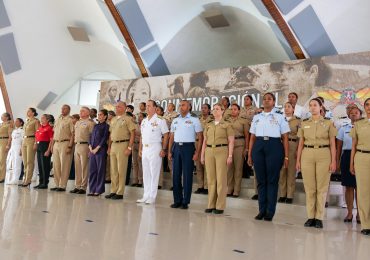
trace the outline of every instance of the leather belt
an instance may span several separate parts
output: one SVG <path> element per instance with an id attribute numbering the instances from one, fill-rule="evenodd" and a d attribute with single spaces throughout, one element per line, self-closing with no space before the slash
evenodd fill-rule
<path id="1" fill-rule="evenodd" d="M 9 139 L 9 137 L 0 137 L 0 139 Z"/>
<path id="2" fill-rule="evenodd" d="M 75 142 L 75 144 L 88 144 L 88 142 Z"/>
<path id="3" fill-rule="evenodd" d="M 288 141 L 297 142 L 297 139 L 289 138 Z"/>
<path id="4" fill-rule="evenodd" d="M 122 140 L 112 141 L 114 143 L 119 143 L 128 142 L 129 140 L 130 139 L 126 139 Z"/>
<path id="5" fill-rule="evenodd" d="M 59 143 L 57 142 L 62 142 L 71 141 L 68 139 L 65 139 L 61 140 L 55 140 L 53 141 Z"/>
<path id="6" fill-rule="evenodd" d="M 327 148 L 330 146 L 328 145 L 304 145 L 305 148 L 312 148 L 316 149 L 321 148 Z"/>
<path id="7" fill-rule="evenodd" d="M 207 147 L 213 147 L 211 148 L 219 147 L 228 146 L 228 144 L 224 144 L 212 145 L 208 145 L 207 143 Z"/>
<path id="8" fill-rule="evenodd" d="M 362 150 L 357 149 L 357 152 L 364 153 L 370 153 L 370 151 Z"/>
<path id="9" fill-rule="evenodd" d="M 279 137 L 271 137 L 266 136 L 262 137 L 256 137 L 257 140 L 262 140 L 267 141 L 271 139 L 272 140 L 278 139 L 281 140 L 281 138 Z"/>
<path id="10" fill-rule="evenodd" d="M 175 142 L 175 144 L 180 146 L 187 145 L 194 145 L 194 142 Z"/>
<path id="11" fill-rule="evenodd" d="M 29 136 L 24 136 L 24 138 L 35 138 L 35 135 L 31 135 Z"/>
<path id="12" fill-rule="evenodd" d="M 244 136 L 239 136 L 237 137 L 233 138 L 235 139 L 244 139 L 246 137 Z"/>

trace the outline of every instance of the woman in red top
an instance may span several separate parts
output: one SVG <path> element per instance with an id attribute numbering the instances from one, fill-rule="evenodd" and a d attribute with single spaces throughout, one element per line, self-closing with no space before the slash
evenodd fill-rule
<path id="1" fill-rule="evenodd" d="M 45 114 L 40 117 L 41 124 L 37 131 L 35 135 L 37 144 L 37 158 L 39 170 L 39 184 L 33 188 L 38 189 L 47 189 L 48 187 L 50 173 L 51 167 L 51 152 L 52 144 L 51 140 L 53 139 L 53 128 L 49 123 L 53 124 L 53 122 L 49 122 L 48 118 L 52 118 Z"/>

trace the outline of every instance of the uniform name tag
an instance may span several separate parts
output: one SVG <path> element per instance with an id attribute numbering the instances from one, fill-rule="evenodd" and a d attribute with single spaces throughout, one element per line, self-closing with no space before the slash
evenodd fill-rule
<path id="1" fill-rule="evenodd" d="M 310 128 L 310 126 L 304 126 L 305 129 Z"/>

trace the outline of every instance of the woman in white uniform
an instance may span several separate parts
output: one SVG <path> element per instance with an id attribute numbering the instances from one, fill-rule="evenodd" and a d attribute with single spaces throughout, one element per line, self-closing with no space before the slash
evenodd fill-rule
<path id="1" fill-rule="evenodd" d="M 10 162 L 12 166 L 12 171 L 9 171 L 9 166 L 7 170 L 8 172 L 6 176 L 5 184 L 18 184 L 18 182 L 21 172 L 22 162 L 21 149 L 24 132 L 23 128 L 24 122 L 21 118 L 17 118 L 15 121 L 15 128 L 12 132 L 12 139 L 10 153 Z"/>

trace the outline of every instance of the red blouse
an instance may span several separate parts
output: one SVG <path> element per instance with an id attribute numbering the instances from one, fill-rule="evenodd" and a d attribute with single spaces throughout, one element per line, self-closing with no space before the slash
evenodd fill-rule
<path id="1" fill-rule="evenodd" d="M 40 125 L 40 126 L 37 130 L 35 135 L 37 143 L 38 142 L 48 142 L 52 140 L 53 138 L 53 128 L 48 124 L 44 125 Z"/>

